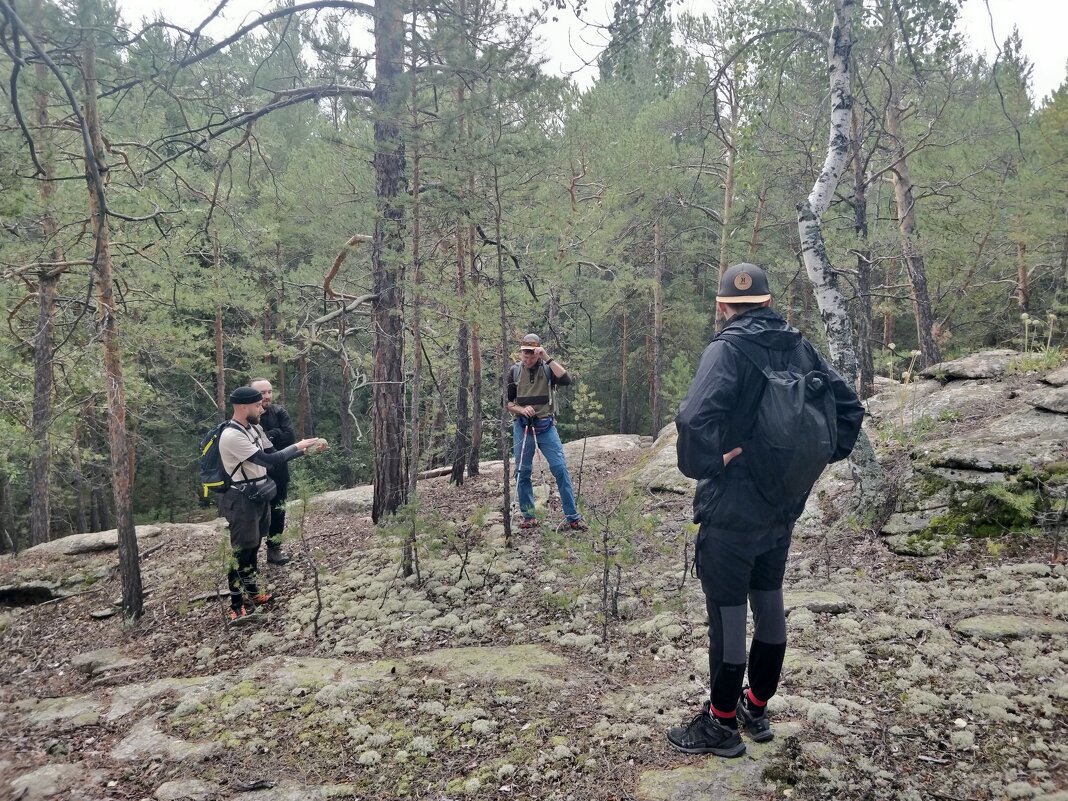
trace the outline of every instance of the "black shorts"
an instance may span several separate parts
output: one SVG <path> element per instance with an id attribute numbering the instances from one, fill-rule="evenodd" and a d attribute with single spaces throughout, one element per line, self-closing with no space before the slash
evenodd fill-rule
<path id="1" fill-rule="evenodd" d="M 790 531 L 775 537 L 755 535 L 747 537 L 736 532 L 726 532 L 702 525 L 695 543 L 695 556 L 698 574 L 706 597 L 720 606 L 736 606 L 746 604 L 749 590 L 777 590 L 782 588 L 791 540 Z"/>

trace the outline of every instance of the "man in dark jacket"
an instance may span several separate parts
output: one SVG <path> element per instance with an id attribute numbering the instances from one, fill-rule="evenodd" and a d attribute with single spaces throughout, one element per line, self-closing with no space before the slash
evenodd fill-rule
<path id="1" fill-rule="evenodd" d="M 285 408 L 280 405 L 272 403 L 273 389 L 271 382 L 265 378 L 254 378 L 248 385 L 262 394 L 260 424 L 275 450 L 281 451 L 293 444 L 296 440 L 290 417 Z M 285 506 L 290 475 L 287 461 L 268 467 L 267 474 L 277 485 L 277 495 L 271 503 L 271 518 L 270 527 L 267 537 L 267 562 L 271 564 L 284 565 L 291 560 L 282 552 L 282 538 L 285 528 Z"/>
<path id="2" fill-rule="evenodd" d="M 710 700 L 688 726 L 668 730 L 668 741 L 684 752 L 739 756 L 746 751 L 738 732 L 738 720 L 758 743 L 773 738 L 765 706 L 777 689 L 786 648 L 786 629 L 782 586 L 794 523 L 803 511 L 807 496 L 772 503 L 761 491 L 772 465 L 756 463 L 756 445 L 746 454 L 767 380 L 761 368 L 800 374 L 821 370 L 829 380 L 837 426 L 837 444 L 830 461 L 847 458 L 858 436 L 864 412 L 856 394 L 804 338 L 773 309 L 766 275 L 759 266 L 743 263 L 730 267 L 721 278 L 716 303 L 727 324 L 704 351 L 694 380 L 676 418 L 679 470 L 699 482 L 694 501 L 694 521 L 700 524 L 694 556 L 705 597 L 709 623 Z M 747 600 L 753 611 L 755 631 L 748 653 L 748 688 L 742 693 L 746 662 Z M 734 343 L 744 337 L 746 352 L 759 354 L 767 362 L 759 366 Z"/>

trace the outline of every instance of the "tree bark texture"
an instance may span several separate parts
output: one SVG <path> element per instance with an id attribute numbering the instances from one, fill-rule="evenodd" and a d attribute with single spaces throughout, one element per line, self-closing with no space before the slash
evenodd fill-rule
<path id="1" fill-rule="evenodd" d="M 512 474 L 510 461 L 512 453 L 510 438 L 511 434 L 511 416 L 506 407 L 508 374 L 511 366 L 509 358 L 509 330 L 505 294 L 505 280 L 503 263 L 501 223 L 502 213 L 502 203 L 497 166 L 494 162 L 493 169 L 494 193 L 494 217 L 498 295 L 498 307 L 500 323 L 500 357 L 499 362 L 500 386 L 498 448 L 504 477 L 502 505 L 505 545 L 511 547 L 511 484 Z"/>
<path id="2" fill-rule="evenodd" d="M 54 268 L 41 269 L 38 278 L 38 323 L 34 343 L 34 390 L 31 423 L 32 443 L 31 447 L 30 543 L 37 544 L 50 540 L 51 510 L 50 506 L 52 466 L 51 442 L 52 402 L 54 387 L 54 354 L 55 306 L 61 270 Z M 45 87 L 49 69 L 44 63 L 37 63 L 34 68 L 39 87 L 35 99 L 35 115 L 41 149 L 40 161 L 44 174 L 39 184 L 39 195 L 42 207 L 41 231 L 44 242 L 53 244 L 50 251 L 51 261 L 57 264 L 64 261 L 64 254 L 53 242 L 59 227 L 52 208 L 55 192 L 52 141 L 48 111 L 50 95 Z"/>
<path id="3" fill-rule="evenodd" d="M 399 125 L 397 81 L 403 63 L 404 37 L 402 6 L 397 0 L 375 0 L 375 56 L 376 74 L 372 100 L 374 111 L 374 158 L 376 217 L 372 253 L 374 352 L 372 402 L 374 451 L 372 520 L 377 523 L 405 503 L 407 496 L 404 456 L 403 295 L 405 232 L 401 197 L 405 189 L 405 163 L 404 144 Z"/>
<path id="4" fill-rule="evenodd" d="M 95 268 L 99 307 L 98 318 L 104 354 L 104 363 L 107 386 L 108 420 L 112 479 L 118 534 L 119 565 L 122 584 L 122 608 L 124 617 L 131 622 L 139 619 L 143 612 L 143 595 L 137 543 L 133 521 L 130 472 L 132 463 L 127 434 L 124 379 L 117 313 L 114 302 L 112 265 L 107 215 L 98 190 L 99 175 L 93 175 L 97 165 L 104 163 L 105 152 L 96 105 L 95 49 L 90 35 L 86 42 L 83 65 L 85 88 L 84 114 L 93 150 L 86 153 L 86 173 L 95 243 Z"/>
<path id="5" fill-rule="evenodd" d="M 352 367 L 344 344 L 347 333 L 344 306 L 343 304 L 338 324 L 339 364 L 341 379 L 341 389 L 339 401 L 339 435 L 342 453 L 341 480 L 344 487 L 349 488 L 356 485 L 356 477 L 352 462 L 353 458 L 353 422 L 350 410 L 352 391 Z"/>
<path id="6" fill-rule="evenodd" d="M 458 310 L 460 320 L 457 331 L 457 367 L 456 428 L 451 462 L 453 467 L 449 482 L 458 486 L 463 484 L 464 475 L 470 444 L 470 413 L 469 404 L 470 358 L 469 352 L 470 336 L 467 320 L 466 295 L 466 227 L 457 219 L 455 236 L 457 277 L 456 288 L 459 304 Z"/>
<path id="7" fill-rule="evenodd" d="M 224 339 L 223 314 L 219 282 L 221 275 L 221 249 L 216 230 L 213 234 L 213 251 L 216 297 L 214 328 L 215 368 L 216 399 L 217 409 L 216 415 L 219 423 L 227 418 L 227 397 L 225 383 Z"/>
<path id="8" fill-rule="evenodd" d="M 902 254 L 912 289 L 913 308 L 921 357 L 924 367 L 941 361 L 939 349 L 933 335 L 934 323 L 923 256 L 917 249 L 918 227 L 912 183 L 906 154 L 901 114 L 901 100 L 894 68 L 894 46 L 892 40 L 889 48 L 891 82 L 889 99 L 886 109 L 887 130 L 892 140 L 891 147 L 894 160 L 890 174 L 894 185 L 897 214 L 902 241 Z"/>
<path id="9" fill-rule="evenodd" d="M 652 350 L 651 357 L 651 370 L 650 393 L 652 428 L 651 435 L 655 437 L 663 426 L 663 416 L 661 394 L 663 370 L 664 262 L 662 248 L 662 224 L 659 216 L 654 222 L 653 263 L 653 320 L 654 326 L 651 341 Z"/>
<path id="10" fill-rule="evenodd" d="M 828 208 L 850 155 L 850 130 L 853 100 L 850 85 L 850 53 L 852 44 L 851 17 L 854 0 L 835 0 L 835 18 L 830 40 L 828 59 L 831 104 L 830 133 L 824 165 L 806 201 L 798 205 L 798 228 L 803 260 L 824 324 L 833 365 L 850 384 L 856 384 L 858 372 L 852 325 L 845 300 L 839 288 L 840 276 L 834 269 L 828 256 L 821 228 L 822 217 Z"/>
<path id="11" fill-rule="evenodd" d="M 621 379 L 619 421 L 619 434 L 628 433 L 628 390 L 629 344 L 629 323 L 627 307 L 624 302 L 622 314 L 621 368 Z"/>
<path id="12" fill-rule="evenodd" d="M 863 400 L 874 394 L 874 363 L 872 345 L 872 310 L 871 253 L 868 241 L 867 186 L 861 150 L 862 134 L 859 117 L 855 108 L 851 118 L 853 148 L 853 193 L 854 229 L 856 238 L 858 298 L 855 313 L 857 336 L 858 376 L 858 393 Z"/>
<path id="13" fill-rule="evenodd" d="M 474 323 L 471 329 L 471 362 L 472 366 L 471 385 L 471 442 L 469 450 L 468 471 L 468 476 L 474 476 L 479 475 L 480 456 L 483 433 L 482 408 L 482 377 L 481 346 L 478 323 Z"/>

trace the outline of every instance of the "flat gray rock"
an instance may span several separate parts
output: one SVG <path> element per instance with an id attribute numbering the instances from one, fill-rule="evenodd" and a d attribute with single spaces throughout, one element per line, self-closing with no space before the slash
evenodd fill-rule
<path id="1" fill-rule="evenodd" d="M 370 513 L 372 508 L 374 489 L 372 485 L 364 485 L 353 488 L 324 493 L 313 497 L 309 502 L 309 511 L 324 513 L 365 515 Z M 295 522 L 299 519 L 301 505 L 298 500 L 288 519 Z"/>
<path id="2" fill-rule="evenodd" d="M 771 756 L 780 749 L 788 736 L 800 730 L 800 724 L 793 722 L 774 723 L 775 740 L 761 744 L 745 739 L 746 751 L 743 756 L 733 759 L 701 757 L 698 763 L 673 769 L 646 771 L 640 775 L 635 797 L 642 801 L 735 801 L 747 797 L 746 790 L 757 790 L 764 785 L 762 774 Z M 663 748 L 670 748 L 665 741 Z"/>
<path id="3" fill-rule="evenodd" d="M 904 408 L 943 389 L 942 384 L 934 380 L 911 381 L 905 385 L 885 378 L 876 385 L 877 393 L 862 402 L 870 416 L 879 421 L 889 421 Z"/>
<path id="4" fill-rule="evenodd" d="M 913 512 L 901 512 L 895 513 L 887 520 L 880 533 L 885 536 L 916 533 L 926 529 L 932 520 L 939 515 L 943 514 L 947 511 L 946 507 L 939 507 Z"/>
<path id="5" fill-rule="evenodd" d="M 1065 460 L 1068 455 L 1068 416 L 1031 409 L 1025 409 L 997 419 L 981 429 L 949 438 L 925 443 L 916 447 L 917 455 L 933 467 L 962 468 L 987 472 L 1000 471 L 1015 472 L 1024 467 L 1037 468 L 1049 463 Z"/>
<path id="6" fill-rule="evenodd" d="M 118 548 L 118 533 L 116 529 L 105 531 L 71 535 L 26 549 L 26 553 L 40 553 L 64 555 L 70 556 L 115 550 Z M 135 535 L 138 541 L 158 537 L 164 529 L 158 525 L 143 525 L 135 527 Z"/>
<path id="7" fill-rule="evenodd" d="M 113 760 L 120 762 L 131 762 L 145 759 L 160 758 L 170 762 L 202 761 L 208 759 L 222 747 L 222 743 L 214 742 L 192 743 L 164 733 L 160 730 L 156 718 L 152 716 L 135 724 L 125 738 L 112 749 L 110 755 Z"/>
<path id="8" fill-rule="evenodd" d="M 71 666 L 93 677 L 109 672 L 137 665 L 141 661 L 128 657 L 117 648 L 111 647 L 78 654 L 71 660 Z"/>
<path id="9" fill-rule="evenodd" d="M 213 801 L 218 798 L 220 789 L 218 785 L 194 779 L 168 781 L 157 789 L 153 796 L 159 801 Z"/>
<path id="10" fill-rule="evenodd" d="M 883 540 L 888 549 L 893 553 L 904 556 L 919 557 L 929 557 L 936 556 L 944 552 L 945 548 L 943 543 L 939 539 L 927 540 L 919 539 L 911 534 L 896 534 L 887 536 Z"/>
<path id="11" fill-rule="evenodd" d="M 15 706 L 30 724 L 42 727 L 49 727 L 58 725 L 71 728 L 98 724 L 104 706 L 100 700 L 89 695 L 81 696 L 33 699 L 16 702 Z"/>
<path id="12" fill-rule="evenodd" d="M 438 667 L 448 673 L 476 680 L 517 682 L 549 685 L 560 684 L 562 680 L 545 671 L 554 669 L 573 670 L 566 659 L 537 645 L 526 645 L 452 648 L 443 649 L 411 657 L 410 661 Z"/>
<path id="13" fill-rule="evenodd" d="M 952 628 L 959 633 L 979 639 L 990 640 L 1004 640 L 1024 638 L 1035 636 L 1068 636 L 1068 622 L 1044 618 L 1004 615 L 981 615 L 960 620 Z"/>
<path id="14" fill-rule="evenodd" d="M 1062 386 L 1038 391 L 1028 398 L 1031 405 L 1037 409 L 1063 414 L 1068 414 L 1068 386 Z"/>
<path id="15" fill-rule="evenodd" d="M 90 771 L 84 763 L 63 763 L 45 765 L 20 775 L 8 783 L 12 798 L 21 801 L 41 801 L 61 795 L 71 801 L 80 801 L 100 796 L 90 792 L 90 788 L 99 784 L 102 774 L 98 771 Z"/>
<path id="16" fill-rule="evenodd" d="M 972 354 L 962 358 L 937 364 L 922 370 L 920 374 L 933 378 L 937 377 L 951 380 L 966 379 L 996 378 L 1004 375 L 1012 360 L 1022 355 L 1017 351 L 1008 349 L 995 349 Z"/>
<path id="17" fill-rule="evenodd" d="M 644 438 L 638 435 L 628 434 L 606 435 L 578 439 L 570 441 L 563 446 L 565 456 L 572 474 L 576 472 L 583 455 L 583 449 L 585 443 L 585 459 L 589 460 L 593 457 L 608 453 L 636 451 L 643 447 L 643 440 L 648 443 L 648 438 Z"/>
<path id="18" fill-rule="evenodd" d="M 636 486 L 655 492 L 671 492 L 691 496 L 696 487 L 696 481 L 683 476 L 677 466 L 677 432 L 673 423 L 657 440 L 648 459 L 636 469 L 633 475 L 633 481 Z"/>
<path id="19" fill-rule="evenodd" d="M 1043 376 L 1041 380 L 1046 383 L 1058 387 L 1068 385 L 1068 364 L 1050 372 Z"/>
<path id="20" fill-rule="evenodd" d="M 0 586 L 0 606 L 27 606 L 34 605 L 67 595 L 58 589 L 57 585 L 51 582 L 35 580 Z"/>
<path id="21" fill-rule="evenodd" d="M 794 609 L 803 608 L 819 613 L 841 614 L 852 609 L 853 605 L 841 596 L 831 592 L 821 591 L 786 591 L 784 595 L 784 604 L 787 615 Z"/>

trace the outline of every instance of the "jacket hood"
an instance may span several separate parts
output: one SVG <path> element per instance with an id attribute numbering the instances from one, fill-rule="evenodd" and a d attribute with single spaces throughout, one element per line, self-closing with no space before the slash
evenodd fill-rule
<path id="1" fill-rule="evenodd" d="M 787 351 L 794 349 L 802 338 L 802 334 L 788 323 L 777 311 L 767 307 L 763 307 L 748 311 L 734 317 L 728 322 L 717 336 L 717 338 L 731 334 L 755 338 L 762 346 L 772 350 Z"/>

